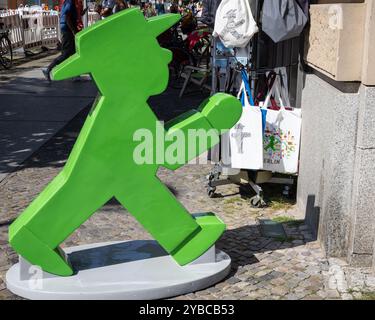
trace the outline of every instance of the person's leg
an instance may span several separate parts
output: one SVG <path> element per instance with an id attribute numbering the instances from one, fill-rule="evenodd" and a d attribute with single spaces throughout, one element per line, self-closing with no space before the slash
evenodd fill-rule
<path id="1" fill-rule="evenodd" d="M 54 67 L 61 63 L 62 62 L 75 53 L 75 39 L 73 33 L 69 31 L 65 31 L 67 32 L 62 32 L 61 43 L 61 54 L 51 62 L 51 63 L 47 68 L 47 72 L 50 73 Z"/>
<path id="2" fill-rule="evenodd" d="M 76 52 L 75 41 L 75 37 L 73 33 L 71 32 L 70 31 L 67 35 L 66 44 L 65 54 L 66 58 L 70 57 L 72 55 Z"/>

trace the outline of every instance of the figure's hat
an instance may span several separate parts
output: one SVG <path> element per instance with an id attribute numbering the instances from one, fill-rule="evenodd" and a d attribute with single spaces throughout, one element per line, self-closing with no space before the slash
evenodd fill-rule
<path id="1" fill-rule="evenodd" d="M 146 20 L 139 9 L 127 9 L 113 15 L 96 23 L 80 32 L 76 36 L 76 46 L 77 52 L 52 70 L 52 76 L 54 80 L 61 80 L 81 75 L 92 71 L 90 66 L 102 63 L 100 59 L 105 57 L 109 53 L 111 54 L 130 49 L 137 50 L 137 48 L 131 48 L 130 42 L 134 39 L 129 39 L 129 35 L 136 32 L 138 37 L 135 45 L 140 44 L 144 41 L 150 41 L 150 37 L 155 38 L 178 22 L 181 17 L 177 14 L 166 14 L 150 18 Z M 134 54 L 137 54 L 135 50 Z"/>

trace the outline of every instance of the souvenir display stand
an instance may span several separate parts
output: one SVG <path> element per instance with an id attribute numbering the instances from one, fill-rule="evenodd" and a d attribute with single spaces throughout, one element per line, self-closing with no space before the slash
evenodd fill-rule
<path id="1" fill-rule="evenodd" d="M 277 76 L 284 92 L 288 97 L 293 107 L 299 107 L 301 76 L 299 60 L 300 42 L 299 37 L 277 43 L 273 43 L 263 32 L 261 19 L 263 0 L 251 1 L 254 19 L 257 23 L 259 31 L 253 37 L 246 48 L 237 48 L 229 49 L 224 47 L 218 37 L 214 37 L 211 50 L 212 64 L 212 94 L 219 92 L 226 92 L 236 96 L 241 84 L 241 71 L 245 70 L 249 79 L 253 97 L 256 97 L 259 78 L 272 71 L 277 71 Z M 251 195 L 250 204 L 254 207 L 261 207 L 266 205 L 261 184 L 268 183 L 280 184 L 284 186 L 283 195 L 288 196 L 295 182 L 296 174 L 275 174 L 274 172 L 261 169 L 255 170 L 232 168 L 228 135 L 223 135 L 220 145 L 214 147 L 210 152 L 208 157 L 214 164 L 214 168 L 208 175 L 207 192 L 209 197 L 215 197 L 218 187 L 229 184 L 238 184 L 244 193 Z"/>

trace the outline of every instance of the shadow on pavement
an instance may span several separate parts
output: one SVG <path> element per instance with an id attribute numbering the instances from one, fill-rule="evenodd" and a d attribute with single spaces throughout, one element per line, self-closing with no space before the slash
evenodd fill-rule
<path id="1" fill-rule="evenodd" d="M 91 103 L 84 108 L 67 124 L 49 140 L 29 158 L 19 166 L 18 170 L 27 167 L 62 167 L 65 163 L 68 157 L 91 107 Z M 200 93 L 189 95 L 180 99 L 178 97 L 179 90 L 168 88 L 163 94 L 150 98 L 149 103 L 159 119 L 166 122 L 175 117 L 189 110 L 197 107 L 208 95 Z M 17 142 L 11 140 L 2 134 L 2 142 L 10 145 Z M 0 164 L 4 161 L 12 161 L 12 154 L 8 154 L 5 160 L 0 155 Z M 46 134 L 53 129 L 46 127 L 45 132 L 38 132 L 35 139 L 37 139 L 39 135 Z M 34 136 L 24 136 L 19 139 L 25 139 L 26 142 Z M 20 149 L 13 152 L 22 152 Z"/>
<path id="2" fill-rule="evenodd" d="M 316 241 L 316 237 L 312 236 L 307 239 L 305 237 L 303 240 L 293 234 L 289 234 L 286 230 L 286 237 L 267 237 L 262 234 L 260 226 L 257 224 L 252 224 L 233 229 L 226 230 L 223 235 L 217 243 L 217 248 L 229 254 L 232 260 L 232 264 L 231 271 L 227 278 L 234 276 L 239 268 L 250 265 L 255 264 L 259 262 L 255 255 L 265 253 L 271 251 L 284 249 L 302 246 L 309 242 Z M 305 220 L 296 220 L 289 223 L 280 223 L 284 228 L 284 225 L 295 226 L 305 223 Z"/>

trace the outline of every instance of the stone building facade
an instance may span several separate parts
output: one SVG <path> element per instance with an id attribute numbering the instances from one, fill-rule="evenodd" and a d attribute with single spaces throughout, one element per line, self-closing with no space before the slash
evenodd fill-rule
<path id="1" fill-rule="evenodd" d="M 345 1 L 354 3 L 337 4 L 338 1 L 321 1 L 321 5 L 311 6 L 320 20 L 316 22 L 312 14 L 310 33 L 307 38 L 306 61 L 315 70 L 309 74 L 304 74 L 302 96 L 303 126 L 302 131 L 300 172 L 297 196 L 299 209 L 305 212 L 307 221 L 314 231 L 328 256 L 345 258 L 350 265 L 356 267 L 371 267 L 375 270 L 375 4 L 375 0 L 357 1 Z M 339 14 L 341 28 L 331 28 L 329 21 L 335 21 L 333 14 Z M 313 32 L 320 29 L 324 31 L 323 38 L 332 40 L 319 42 L 319 37 Z M 354 32 L 357 45 L 347 43 L 345 39 L 352 37 Z M 319 57 L 308 50 L 324 52 Z M 351 72 L 340 72 L 339 68 L 345 68 Z M 336 63 L 332 68 L 326 61 Z M 330 9 L 332 5 L 336 6 L 336 10 Z M 327 21 L 320 18 L 326 15 Z M 313 41 L 315 47 L 309 47 Z M 327 23 L 322 26 L 316 24 Z"/>

